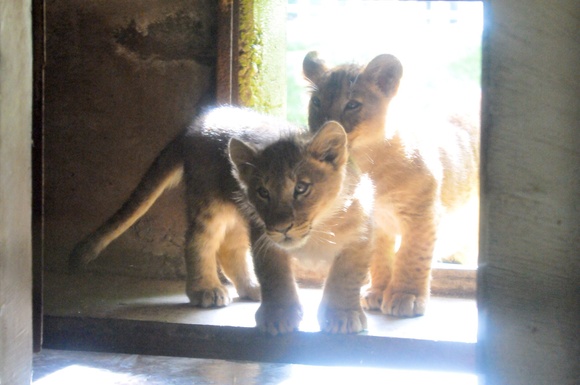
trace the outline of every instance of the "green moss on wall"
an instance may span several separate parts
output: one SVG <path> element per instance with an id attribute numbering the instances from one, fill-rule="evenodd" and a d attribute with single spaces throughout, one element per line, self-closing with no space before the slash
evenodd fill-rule
<path id="1" fill-rule="evenodd" d="M 285 100 L 286 96 L 285 71 L 285 30 L 286 2 L 282 0 L 242 0 L 240 6 L 239 77 L 238 75 L 240 104 L 268 113 L 285 117 Z"/>

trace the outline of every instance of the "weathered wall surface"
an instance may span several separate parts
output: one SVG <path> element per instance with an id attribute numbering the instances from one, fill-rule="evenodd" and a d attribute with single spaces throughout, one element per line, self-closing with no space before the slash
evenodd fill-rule
<path id="1" fill-rule="evenodd" d="M 484 79 L 482 157 L 481 235 L 479 296 L 480 326 L 479 349 L 485 384 L 501 385 L 560 384 L 578 384 L 580 379 L 580 342 L 578 330 L 580 314 L 580 182 L 580 47 L 578 40 L 580 9 L 576 0 L 553 2 L 534 1 L 524 2 L 491 0 L 486 5 L 486 35 L 483 66 Z"/>
<path id="2" fill-rule="evenodd" d="M 32 116 L 32 37 L 30 1 L 4 1 L 0 3 L 0 183 L 0 384 L 8 384 L 21 385 L 30 384 L 32 361 L 32 263 L 31 236 L 31 155 L 30 151 Z"/>
<path id="3" fill-rule="evenodd" d="M 199 101 L 213 92 L 216 51 L 216 2 L 211 0 L 149 0 L 137 2 L 123 1 L 52 0 L 46 3 L 47 21 L 46 109 L 45 136 L 45 265 L 47 269 L 62 270 L 74 244 L 108 218 L 126 199 L 158 152 L 183 128 L 190 122 Z M 109 247 L 91 269 L 135 275 L 173 277 L 183 275 L 184 209 L 180 188 L 165 194 L 146 216 Z"/>

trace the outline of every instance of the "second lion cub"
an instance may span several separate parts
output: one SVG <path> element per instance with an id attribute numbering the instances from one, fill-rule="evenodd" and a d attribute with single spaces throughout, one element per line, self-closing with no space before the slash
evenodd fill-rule
<path id="1" fill-rule="evenodd" d="M 424 313 L 430 294 L 430 272 L 439 224 L 443 213 L 465 203 L 477 190 L 478 182 L 479 149 L 478 126 L 458 117 L 431 120 L 422 118 L 421 111 L 410 110 L 400 121 L 395 122 L 388 108 L 397 92 L 403 71 L 400 61 L 392 55 L 379 55 L 365 66 L 347 64 L 329 69 L 314 51 L 305 56 L 303 64 L 304 75 L 313 85 L 309 108 L 309 128 L 315 132 L 328 120 L 335 120 L 342 124 L 347 132 L 351 156 L 363 172 L 368 173 L 375 185 L 374 236 L 371 266 L 371 286 L 363 298 L 364 305 L 371 309 L 380 309 L 384 313 L 397 316 L 418 316 Z M 395 252 L 396 235 L 401 237 L 400 248 Z"/>

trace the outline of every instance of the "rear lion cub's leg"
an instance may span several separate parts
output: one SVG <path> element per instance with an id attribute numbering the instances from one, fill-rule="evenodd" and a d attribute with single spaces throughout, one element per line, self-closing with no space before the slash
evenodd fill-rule
<path id="1" fill-rule="evenodd" d="M 427 214 L 417 216 L 407 222 L 402 234 L 401 246 L 397 252 L 390 283 L 384 293 L 380 311 L 386 314 L 402 317 L 410 317 L 423 315 L 430 297 L 430 288 L 431 268 L 437 228 L 435 216 Z"/>
<path id="2" fill-rule="evenodd" d="M 380 310 L 382 304 L 384 292 L 387 288 L 391 279 L 395 249 L 396 239 L 394 235 L 389 233 L 378 226 L 375 226 L 373 236 L 372 255 L 370 265 L 370 270 L 371 280 L 370 285 L 364 292 L 361 300 L 364 308 L 368 310 Z"/>
<path id="3" fill-rule="evenodd" d="M 248 242 L 238 244 L 232 243 L 231 248 L 240 247 L 243 251 L 235 253 L 225 253 L 229 249 L 222 246 L 234 239 L 227 238 L 229 227 L 238 225 L 238 215 L 237 208 L 231 202 L 220 202 L 207 205 L 198 205 L 194 209 L 190 209 L 190 227 L 187 234 L 185 256 L 187 275 L 186 292 L 193 306 L 208 307 L 220 307 L 228 305 L 231 301 L 227 288 L 221 282 L 218 276 L 218 270 L 217 261 L 221 251 L 221 259 L 226 262 L 223 266 L 225 274 L 232 279 L 240 295 L 256 299 L 255 288 L 258 285 L 249 278 L 242 280 L 240 277 L 249 272 L 246 263 L 246 251 L 248 247 Z M 238 242 L 244 237 L 238 237 Z"/>

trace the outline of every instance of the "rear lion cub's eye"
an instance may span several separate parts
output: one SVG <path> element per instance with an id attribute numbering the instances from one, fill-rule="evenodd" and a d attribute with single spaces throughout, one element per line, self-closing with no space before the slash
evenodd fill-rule
<path id="1" fill-rule="evenodd" d="M 266 188 L 262 187 L 258 187 L 256 191 L 259 197 L 265 200 L 268 200 L 269 198 L 269 192 Z"/>
<path id="2" fill-rule="evenodd" d="M 296 184 L 294 192 L 295 197 L 297 196 L 306 194 L 309 190 L 311 185 L 309 183 L 303 182 L 301 181 Z"/>
<path id="3" fill-rule="evenodd" d="M 311 99 L 311 103 L 316 107 L 320 107 L 321 103 L 320 99 L 318 97 L 314 96 Z"/>
<path id="4" fill-rule="evenodd" d="M 362 106 L 362 103 L 359 102 L 355 100 L 351 100 L 346 104 L 345 109 L 346 110 L 353 110 L 358 108 Z"/>

